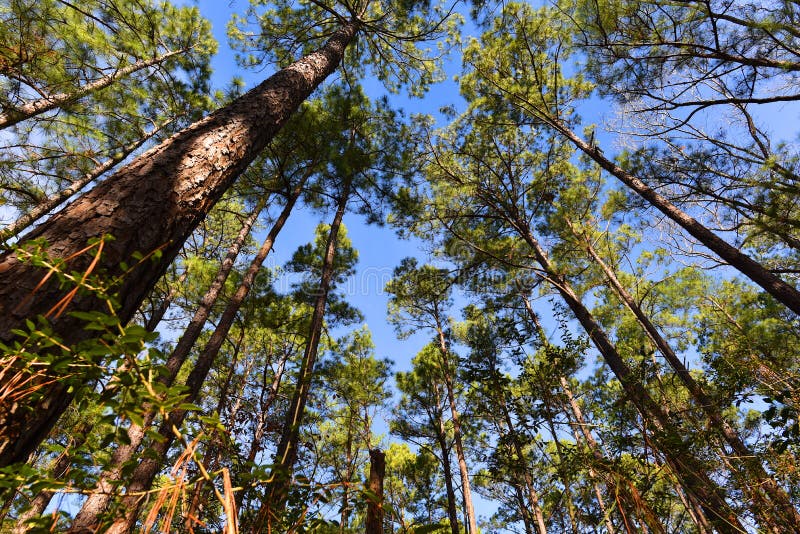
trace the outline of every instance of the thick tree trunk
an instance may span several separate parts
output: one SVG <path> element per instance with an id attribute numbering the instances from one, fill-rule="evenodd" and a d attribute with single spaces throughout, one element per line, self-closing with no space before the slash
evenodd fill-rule
<path id="1" fill-rule="evenodd" d="M 619 298 L 634 315 L 641 326 L 689 392 L 695 402 L 699 406 L 734 452 L 732 459 L 746 475 L 745 490 L 753 498 L 752 512 L 761 519 L 763 526 L 776 533 L 800 525 L 800 516 L 787 495 L 774 479 L 768 475 L 759 458 L 744 442 L 736 431 L 722 414 L 715 403 L 705 392 L 641 308 L 633 297 L 621 283 L 613 270 L 599 255 L 586 236 L 580 236 L 568 219 L 568 225 L 575 236 L 583 241 L 583 246 L 593 260 L 601 269 Z M 761 494 L 762 489 L 768 498 Z"/>
<path id="2" fill-rule="evenodd" d="M 383 520 L 384 516 L 383 503 L 383 491 L 385 472 L 385 454 L 379 449 L 373 449 L 369 451 L 370 459 L 370 465 L 368 489 L 377 499 L 375 502 L 371 498 L 368 503 L 365 525 L 365 534 L 383 534 Z"/>
<path id="3" fill-rule="evenodd" d="M 344 178 L 344 183 L 338 199 L 337 209 L 330 227 L 318 290 L 309 327 L 309 335 L 301 363 L 293 396 L 286 413 L 280 441 L 276 450 L 271 474 L 272 482 L 268 485 L 263 503 L 254 523 L 253 533 L 261 532 L 266 524 L 268 531 L 284 511 L 289 492 L 294 466 L 296 462 L 300 428 L 312 382 L 327 301 L 334 273 L 338 234 L 350 195 L 353 177 L 349 176 Z"/>
<path id="4" fill-rule="evenodd" d="M 158 381 L 168 387 L 172 386 L 183 364 L 187 359 L 192 348 L 199 337 L 206 322 L 235 263 L 237 257 L 259 215 L 266 205 L 266 197 L 262 197 L 256 207 L 243 223 L 238 235 L 229 248 L 219 267 L 217 274 L 203 297 L 187 327 L 166 362 L 167 374 L 159 377 Z M 131 424 L 127 431 L 128 442 L 119 444 L 112 456 L 110 464 L 100 476 L 95 489 L 87 498 L 72 523 L 70 531 L 79 532 L 99 523 L 99 515 L 105 511 L 116 493 L 115 489 L 126 464 L 131 461 L 138 450 L 147 430 L 157 414 L 150 406 L 143 406 L 143 425 Z"/>
<path id="5" fill-rule="evenodd" d="M 49 490 L 42 490 L 33 498 L 29 509 L 18 518 L 15 534 L 27 532 L 27 527 L 23 524 L 28 520 L 41 515 L 48 506 L 56 492 Z M 68 473 L 72 463 L 72 458 L 66 449 L 58 458 L 51 471 L 51 479 L 62 480 Z M 78 448 L 84 443 L 94 428 L 94 423 L 89 424 L 83 424 L 76 429 L 71 444 L 71 448 Z M 153 332 L 163 316 L 163 312 L 152 316 L 145 327 L 148 332 Z M 158 309 L 166 309 L 172 299 L 172 291 L 163 301 Z M 184 272 L 179 279 L 179 284 L 188 273 Z M 128 368 L 122 367 L 119 372 L 127 372 Z"/>
<path id="6" fill-rule="evenodd" d="M 453 435 L 462 486 L 466 523 L 468 527 L 468 534 L 477 534 L 478 532 L 471 492 L 469 476 L 463 444 L 460 417 L 456 404 L 453 379 L 450 373 L 450 362 L 448 356 L 448 350 L 443 328 L 437 316 L 437 331 L 442 362 L 442 375 L 446 390 L 447 399 L 451 414 L 451 419 L 453 426 Z"/>
<path id="7" fill-rule="evenodd" d="M 16 106 L 0 114 L 0 129 L 3 129 L 56 108 L 72 103 L 89 94 L 109 86 L 115 82 L 135 72 L 164 62 L 170 58 L 186 53 L 189 49 L 182 49 L 165 53 L 153 58 L 139 61 L 125 67 L 119 68 L 113 72 L 83 86 L 70 93 L 59 93 L 45 97 Z"/>
<path id="8" fill-rule="evenodd" d="M 651 422 L 655 428 L 654 440 L 659 449 L 665 456 L 686 489 L 694 495 L 701 502 L 709 517 L 714 518 L 715 527 L 722 533 L 734 533 L 745 531 L 737 516 L 726 502 L 723 491 L 709 476 L 699 462 L 683 445 L 683 440 L 669 418 L 641 384 L 637 380 L 602 328 L 572 289 L 569 283 L 552 266 L 545 252 L 531 232 L 526 222 L 517 220 L 512 223 L 530 248 L 536 260 L 547 275 L 547 279 L 555 288 L 576 317 L 612 371 L 620 382 L 626 395 L 646 421 Z"/>
<path id="9" fill-rule="evenodd" d="M 220 197 L 281 128 L 297 108 L 326 77 L 335 70 L 359 25 L 353 21 L 335 32 L 323 47 L 280 71 L 229 105 L 215 112 L 141 155 L 114 175 L 74 201 L 26 237 L 45 239 L 49 244 L 48 254 L 58 258 L 66 258 L 85 248 L 89 239 L 112 234 L 116 239 L 107 244 L 95 269 L 118 275 L 120 262 L 129 261 L 132 252 L 139 251 L 145 254 L 161 251 L 160 257 L 144 261 L 123 278 L 118 293 L 121 304 L 118 314 L 123 323 L 129 320 L 155 282 L 167 268 L 186 239 Z M 0 467 L 25 460 L 47 434 L 71 400 L 67 378 L 81 381 L 80 371 L 70 368 L 64 374 L 42 377 L 42 385 L 34 399 L 26 397 L 11 405 L 0 405 Z M 18 258 L 14 252 L 0 256 L 0 341 L 9 342 L 14 336 L 11 329 L 24 328 L 25 319 L 45 313 L 64 296 L 57 283 L 48 283 L 33 293 L 45 273 Z M 67 314 L 50 320 L 55 332 L 67 346 L 93 335 L 83 329 L 81 321 Z M 70 309 L 95 310 L 102 304 L 93 297 L 76 297 Z M 92 259 L 80 256 L 69 262 L 69 270 L 85 271 Z M 13 387 L 5 376 L 0 385 Z"/>
<path id="10" fill-rule="evenodd" d="M 796 313 L 800 315 L 800 291 L 782 280 L 759 263 L 729 244 L 699 222 L 681 210 L 671 202 L 648 186 L 637 177 L 626 171 L 604 156 L 599 148 L 588 143 L 559 121 L 554 119 L 550 122 L 554 127 L 601 167 L 613 175 L 686 231 L 723 260 L 760 286 L 777 300 Z"/>
<path id="11" fill-rule="evenodd" d="M 0 243 L 18 235 L 31 226 L 37 221 L 67 200 L 79 191 L 113 168 L 152 138 L 172 121 L 168 121 L 154 128 L 139 139 L 120 150 L 110 158 L 93 169 L 61 191 L 45 199 L 28 212 L 22 215 L 15 221 L 0 231 Z"/>

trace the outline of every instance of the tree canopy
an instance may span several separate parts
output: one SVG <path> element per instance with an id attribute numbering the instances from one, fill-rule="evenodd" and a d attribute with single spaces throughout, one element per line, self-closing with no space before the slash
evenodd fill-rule
<path id="1" fill-rule="evenodd" d="M 0 532 L 213 532 L 430 533 L 793 533 L 800 524 L 800 175 L 797 131 L 800 8 L 790 1 L 556 0 L 545 2 L 438 2 L 423 0 L 249 0 L 207 20 L 207 5 L 152 0 L 0 0 Z M 211 28 L 227 27 L 228 43 L 216 43 Z M 221 47 L 236 64 L 221 65 L 216 54 Z"/>

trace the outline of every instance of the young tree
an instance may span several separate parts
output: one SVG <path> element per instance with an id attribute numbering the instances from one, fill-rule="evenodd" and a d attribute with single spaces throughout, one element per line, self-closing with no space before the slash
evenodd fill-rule
<path id="1" fill-rule="evenodd" d="M 452 438 L 446 424 L 445 413 L 446 408 L 441 386 L 438 380 L 430 380 L 429 377 L 439 375 L 440 357 L 437 346 L 427 345 L 412 361 L 412 371 L 397 373 L 396 377 L 397 387 L 403 395 L 395 411 L 396 416 L 391 423 L 392 433 L 414 443 L 421 448 L 436 457 L 441 466 L 445 489 L 445 499 L 446 515 L 452 534 L 458 534 L 460 530 L 457 513 L 457 507 L 451 463 Z M 432 515 L 433 510 L 429 510 L 428 522 L 432 523 L 437 518 Z M 432 495 L 427 495 L 428 502 L 432 501 Z"/>
<path id="2" fill-rule="evenodd" d="M 315 392 L 314 404 L 325 422 L 319 425 L 323 438 L 317 442 L 316 449 L 322 457 L 319 461 L 320 467 L 331 469 L 330 484 L 342 488 L 333 492 L 340 497 L 339 524 L 342 532 L 357 530 L 361 525 L 352 521 L 356 506 L 353 489 L 367 474 L 367 464 L 372 458 L 378 440 L 373 431 L 373 422 L 378 410 L 384 407 L 390 396 L 386 387 L 389 376 L 390 361 L 376 359 L 373 354 L 374 348 L 369 330 L 364 326 L 336 342 L 324 360 L 320 362 L 319 377 L 320 385 Z M 379 463 L 375 468 L 376 478 L 380 467 Z M 361 517 L 365 510 L 359 510 Z"/>
<path id="3" fill-rule="evenodd" d="M 429 265 L 418 267 L 415 259 L 407 258 L 395 269 L 392 280 L 387 283 L 386 290 L 391 296 L 389 303 L 390 320 L 394 323 L 399 334 L 405 336 L 418 329 L 423 328 L 432 330 L 435 336 L 435 342 L 438 348 L 440 362 L 438 378 L 442 380 L 445 390 L 453 427 L 453 437 L 461 480 L 468 533 L 477 534 L 477 525 L 471 493 L 469 474 L 463 442 L 461 419 L 457 405 L 455 375 L 458 369 L 458 358 L 449 347 L 449 322 L 447 311 L 452 302 L 451 298 L 452 282 L 445 271 Z"/>

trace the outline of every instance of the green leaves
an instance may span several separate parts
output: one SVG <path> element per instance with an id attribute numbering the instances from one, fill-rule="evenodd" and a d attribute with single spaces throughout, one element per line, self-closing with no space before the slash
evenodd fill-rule
<path id="1" fill-rule="evenodd" d="M 251 0 L 247 16 L 235 16 L 229 25 L 229 36 L 241 53 L 238 57 L 241 64 L 258 67 L 266 60 L 285 66 L 302 54 L 314 49 L 338 26 L 350 21 L 357 21 L 359 28 L 358 44 L 349 50 L 343 68 L 355 79 L 364 78 L 368 72 L 378 78 L 390 91 L 397 92 L 402 86 L 414 96 L 421 96 L 433 82 L 442 79 L 441 63 L 448 50 L 458 43 L 458 29 L 460 18 L 447 3 L 433 3 L 428 1 L 356 0 L 328 0 L 296 3 L 285 0 L 266 2 L 262 0 Z"/>

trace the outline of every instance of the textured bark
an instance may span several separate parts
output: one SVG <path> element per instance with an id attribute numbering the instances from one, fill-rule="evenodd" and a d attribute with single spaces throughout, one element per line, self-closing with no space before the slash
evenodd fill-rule
<path id="1" fill-rule="evenodd" d="M 686 231 L 731 266 L 746 276 L 795 313 L 800 314 L 800 291 L 782 280 L 759 263 L 729 244 L 699 222 L 681 210 L 671 202 L 648 186 L 637 177 L 626 171 L 604 156 L 599 148 L 586 142 L 565 125 L 555 119 L 550 123 L 577 147 L 604 169 L 613 175 Z"/>
<path id="2" fill-rule="evenodd" d="M 309 327 L 309 334 L 298 374 L 297 381 L 291 402 L 287 410 L 282 430 L 282 434 L 275 454 L 271 476 L 272 481 L 267 487 L 264 500 L 254 522 L 253 533 L 261 532 L 265 527 L 270 530 L 275 520 L 281 516 L 285 508 L 297 455 L 299 432 L 312 382 L 327 301 L 334 273 L 338 234 L 349 198 L 352 184 L 352 175 L 344 178 L 344 183 L 338 199 L 337 209 L 330 227 L 318 290 Z"/>
<path id="3" fill-rule="evenodd" d="M 0 242 L 16 236 L 31 226 L 37 221 L 67 200 L 79 191 L 116 166 L 152 138 L 172 121 L 170 121 L 156 127 L 136 141 L 123 148 L 111 158 L 96 167 L 61 191 L 45 199 L 28 212 L 22 215 L 15 221 L 0 231 Z"/>
<path id="4" fill-rule="evenodd" d="M 42 514 L 56 493 L 50 490 L 42 490 L 32 500 L 29 509 L 18 518 L 14 534 L 22 534 L 28 530 L 24 524 L 26 521 Z M 68 475 L 72 462 L 72 458 L 67 449 L 57 459 L 51 471 L 51 478 L 62 480 Z M 92 432 L 94 427 L 94 423 L 83 423 L 73 433 L 70 448 L 74 449 L 80 447 Z M 148 332 L 153 332 L 163 316 L 162 312 L 159 316 L 152 316 L 145 327 Z M 163 301 L 159 309 L 168 307 L 172 292 Z M 119 372 L 125 372 L 129 370 L 126 364 L 119 368 Z M 187 273 L 185 271 L 179 278 L 179 283 L 185 278 Z"/>
<path id="5" fill-rule="evenodd" d="M 153 58 L 145 60 L 140 60 L 130 65 L 118 69 L 113 72 L 83 86 L 70 93 L 59 93 L 45 97 L 16 106 L 0 114 L 0 129 L 3 129 L 56 108 L 62 107 L 76 101 L 89 94 L 109 86 L 115 82 L 135 72 L 164 62 L 172 57 L 185 53 L 188 49 L 171 51 Z"/>
<path id="6" fill-rule="evenodd" d="M 183 364 L 188 358 L 192 348 L 198 339 L 242 248 L 255 222 L 266 203 L 266 197 L 262 197 L 253 211 L 245 220 L 236 238 L 229 248 L 219 267 L 217 274 L 200 302 L 193 316 L 166 362 L 167 374 L 158 377 L 158 382 L 168 387 L 172 386 Z M 105 511 L 116 493 L 116 489 L 125 465 L 132 460 L 143 440 L 146 432 L 157 414 L 150 406 L 143 406 L 143 425 L 138 425 L 132 422 L 127 432 L 129 442 L 120 444 L 112 455 L 109 465 L 100 476 L 94 490 L 87 498 L 73 521 L 70 532 L 80 532 L 99 523 L 99 515 Z"/>
<path id="7" fill-rule="evenodd" d="M 582 240 L 583 246 L 593 260 L 601 269 L 612 287 L 620 299 L 633 314 L 647 335 L 660 352 L 686 388 L 695 402 L 711 421 L 713 428 L 718 431 L 734 452 L 732 460 L 746 474 L 745 491 L 753 500 L 751 511 L 760 519 L 761 524 L 772 532 L 779 533 L 800 524 L 800 516 L 785 492 L 765 470 L 758 456 L 746 445 L 737 432 L 720 411 L 715 403 L 705 392 L 641 308 L 633 297 L 621 283 L 614 272 L 599 255 L 586 236 L 580 236 L 568 219 L 568 225 L 575 236 Z"/>
<path id="8" fill-rule="evenodd" d="M 735 533 L 745 531 L 737 516 L 726 502 L 723 490 L 710 478 L 697 459 L 684 447 L 680 434 L 662 408 L 637 380 L 600 325 L 572 289 L 570 285 L 552 266 L 545 252 L 531 232 L 525 221 L 515 220 L 513 224 L 521 236 L 529 246 L 535 258 L 547 276 L 547 280 L 552 284 L 575 316 L 619 381 L 626 395 L 645 420 L 651 422 L 655 428 L 654 442 L 686 489 L 702 503 L 707 516 L 711 518 L 716 528 L 723 533 Z"/>
<path id="9" fill-rule="evenodd" d="M 336 67 L 357 30 L 357 23 L 352 22 L 339 29 L 323 47 L 283 69 L 229 105 L 220 109 L 146 152 L 42 224 L 27 237 L 46 239 L 51 256 L 66 258 L 83 249 L 90 238 L 112 234 L 116 239 L 108 244 L 96 269 L 118 274 L 120 262 L 129 261 L 133 250 L 148 254 L 161 250 L 161 257 L 141 263 L 123 279 L 118 292 L 121 306 L 117 313 L 123 322 L 128 321 L 190 234 L 220 197 L 281 128 L 297 108 Z M 0 406 L 0 467 L 25 460 L 46 435 L 71 400 L 66 381 L 57 381 L 42 387 L 36 401 L 21 399 L 17 404 Z M 13 252 L 0 256 L 0 342 L 13 339 L 12 329 L 22 327 L 26 318 L 46 313 L 63 295 L 57 284 L 50 282 L 33 293 L 45 273 L 20 260 Z M 52 320 L 53 328 L 67 346 L 92 335 L 82 329 L 82 322 L 65 314 Z M 94 310 L 102 304 L 90 297 L 78 297 L 71 303 L 71 309 Z M 90 258 L 79 257 L 69 263 L 70 270 L 84 271 Z M 81 380 L 78 373 L 72 380 Z"/>
<path id="10" fill-rule="evenodd" d="M 373 495 L 377 497 L 378 501 L 369 500 L 367 508 L 367 512 L 365 524 L 365 534 L 383 534 L 383 522 L 384 512 L 382 503 L 385 472 L 385 454 L 379 449 L 373 449 L 369 451 L 370 461 L 370 466 L 368 488 Z"/>

